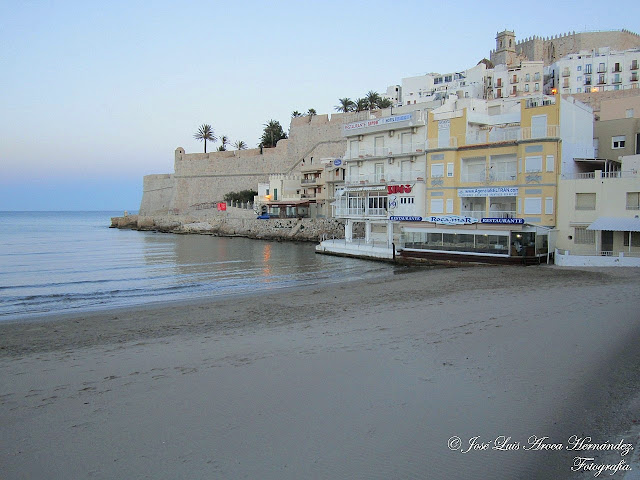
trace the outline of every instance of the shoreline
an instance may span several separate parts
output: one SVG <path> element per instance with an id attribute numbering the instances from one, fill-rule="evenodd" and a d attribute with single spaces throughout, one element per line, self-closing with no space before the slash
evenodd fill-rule
<path id="1" fill-rule="evenodd" d="M 0 326 L 0 369 L 5 380 L 0 387 L 0 416 L 8 449 L 0 465 L 2 478 L 34 477 L 79 478 L 121 478 L 127 476 L 214 478 L 356 478 L 591 478 L 569 472 L 571 452 L 472 452 L 467 455 L 447 449 L 447 440 L 455 434 L 465 441 L 478 434 L 485 441 L 503 434 L 524 442 L 530 434 L 566 442 L 569 435 L 591 435 L 594 442 L 617 439 L 640 418 L 640 322 L 639 269 L 571 269 L 552 267 L 503 267 L 404 270 L 378 278 L 292 289 L 285 294 L 256 296 L 251 303 L 228 298 L 166 305 Z"/>

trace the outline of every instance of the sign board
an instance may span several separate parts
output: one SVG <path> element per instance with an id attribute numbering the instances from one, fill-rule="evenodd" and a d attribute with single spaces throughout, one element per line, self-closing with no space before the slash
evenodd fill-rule
<path id="1" fill-rule="evenodd" d="M 394 221 L 406 221 L 419 222 L 423 221 L 423 217 L 417 216 L 391 216 L 390 215 L 389 220 Z"/>
<path id="2" fill-rule="evenodd" d="M 479 188 L 470 188 L 458 189 L 458 197 L 499 197 L 518 196 L 518 187 L 481 187 Z"/>
<path id="3" fill-rule="evenodd" d="M 454 225 L 458 225 L 473 224 L 478 223 L 478 219 L 471 217 L 466 216 L 450 215 L 444 215 L 440 216 L 432 216 L 426 217 L 426 222 L 432 222 L 437 224 Z"/>
<path id="4" fill-rule="evenodd" d="M 333 163 L 335 167 L 336 166 L 340 166 L 342 164 L 342 160 L 340 159 L 335 159 Z"/>
<path id="5" fill-rule="evenodd" d="M 524 219 L 520 218 L 496 218 L 488 217 L 481 219 L 481 223 L 486 224 L 525 224 Z"/>
<path id="6" fill-rule="evenodd" d="M 217 206 L 217 210 L 220 211 L 226 211 L 227 207 L 226 203 L 218 203 Z"/>
<path id="7" fill-rule="evenodd" d="M 403 115 L 399 115 L 381 118 L 362 121 L 356 122 L 351 123 L 344 126 L 344 130 L 348 131 L 370 127 L 386 125 L 411 120 L 413 114 L 405 114 Z"/>

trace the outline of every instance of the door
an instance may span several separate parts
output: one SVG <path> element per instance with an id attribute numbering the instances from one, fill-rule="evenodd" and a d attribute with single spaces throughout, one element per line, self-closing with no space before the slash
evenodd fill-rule
<path id="1" fill-rule="evenodd" d="M 538 115 L 531 117 L 531 138 L 541 138 L 547 136 L 547 115 Z"/>
<path id="2" fill-rule="evenodd" d="M 384 138 L 383 136 L 379 136 L 374 138 L 374 155 L 377 156 L 382 156 L 385 154 L 384 151 Z"/>
<path id="3" fill-rule="evenodd" d="M 401 145 L 402 153 L 407 153 L 411 152 L 411 133 L 409 132 L 407 133 L 402 133 L 401 138 Z"/>
<path id="4" fill-rule="evenodd" d="M 613 248 L 613 232 L 611 231 L 602 231 L 601 233 L 602 245 L 602 251 L 605 252 L 612 252 Z"/>

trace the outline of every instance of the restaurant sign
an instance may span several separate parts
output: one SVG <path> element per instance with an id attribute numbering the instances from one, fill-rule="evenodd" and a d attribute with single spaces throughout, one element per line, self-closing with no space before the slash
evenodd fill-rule
<path id="1" fill-rule="evenodd" d="M 419 216 L 391 216 L 390 215 L 389 220 L 394 221 L 404 221 L 419 222 L 423 221 L 423 217 Z"/>
<path id="2" fill-rule="evenodd" d="M 479 188 L 470 188 L 458 189 L 458 197 L 499 197 L 518 196 L 518 187 L 481 187 Z"/>
<path id="3" fill-rule="evenodd" d="M 525 223 L 523 218 L 494 218 L 488 217 L 481 219 L 481 223 L 486 224 L 523 224 Z"/>
<path id="4" fill-rule="evenodd" d="M 430 216 L 426 218 L 426 221 L 431 222 L 438 224 L 453 225 L 458 225 L 473 224 L 478 223 L 478 219 L 471 217 L 466 216 L 450 215 L 445 215 L 441 216 Z"/>

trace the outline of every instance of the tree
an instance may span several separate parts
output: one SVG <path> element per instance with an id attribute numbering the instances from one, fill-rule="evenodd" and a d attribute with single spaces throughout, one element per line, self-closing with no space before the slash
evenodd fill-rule
<path id="1" fill-rule="evenodd" d="M 369 106 L 369 111 L 378 107 L 378 103 L 381 99 L 380 95 L 376 92 L 374 91 L 370 91 L 366 94 L 365 98 L 367 99 Z"/>
<path id="2" fill-rule="evenodd" d="M 243 141 L 242 140 L 238 140 L 232 145 L 238 150 L 243 150 L 248 148 L 247 144 Z"/>
<path id="3" fill-rule="evenodd" d="M 299 111 L 295 110 L 296 111 L 293 111 L 291 116 L 294 118 L 300 117 L 304 116 Z"/>
<path id="4" fill-rule="evenodd" d="M 381 108 L 389 108 L 393 106 L 393 102 L 390 99 L 386 98 L 381 98 L 378 103 L 378 107 Z"/>
<path id="5" fill-rule="evenodd" d="M 287 134 L 283 130 L 281 124 L 277 121 L 272 119 L 266 124 L 264 124 L 264 129 L 263 133 L 261 137 L 260 146 L 266 148 L 271 148 L 276 146 L 277 142 L 281 139 L 287 139 Z"/>
<path id="6" fill-rule="evenodd" d="M 370 109 L 369 108 L 369 103 L 367 99 L 365 98 L 357 98 L 355 102 L 355 112 L 359 112 Z"/>
<path id="7" fill-rule="evenodd" d="M 315 109 L 311 108 L 309 109 L 308 110 L 307 115 L 310 117 L 317 115 L 317 113 Z"/>
<path id="8" fill-rule="evenodd" d="M 229 137 L 225 135 L 222 135 L 220 138 L 222 144 L 218 149 L 218 151 L 226 151 L 229 144 Z"/>
<path id="9" fill-rule="evenodd" d="M 215 136 L 211 125 L 207 124 L 202 124 L 199 128 L 196 134 L 194 134 L 194 138 L 201 141 L 204 141 L 204 153 L 208 152 L 206 151 L 207 140 L 213 142 L 217 141 L 217 137 Z"/>
<path id="10" fill-rule="evenodd" d="M 335 106 L 335 110 L 339 112 L 349 112 L 354 110 L 356 106 L 356 105 L 350 98 L 346 97 L 344 98 L 339 99 L 339 105 Z"/>

